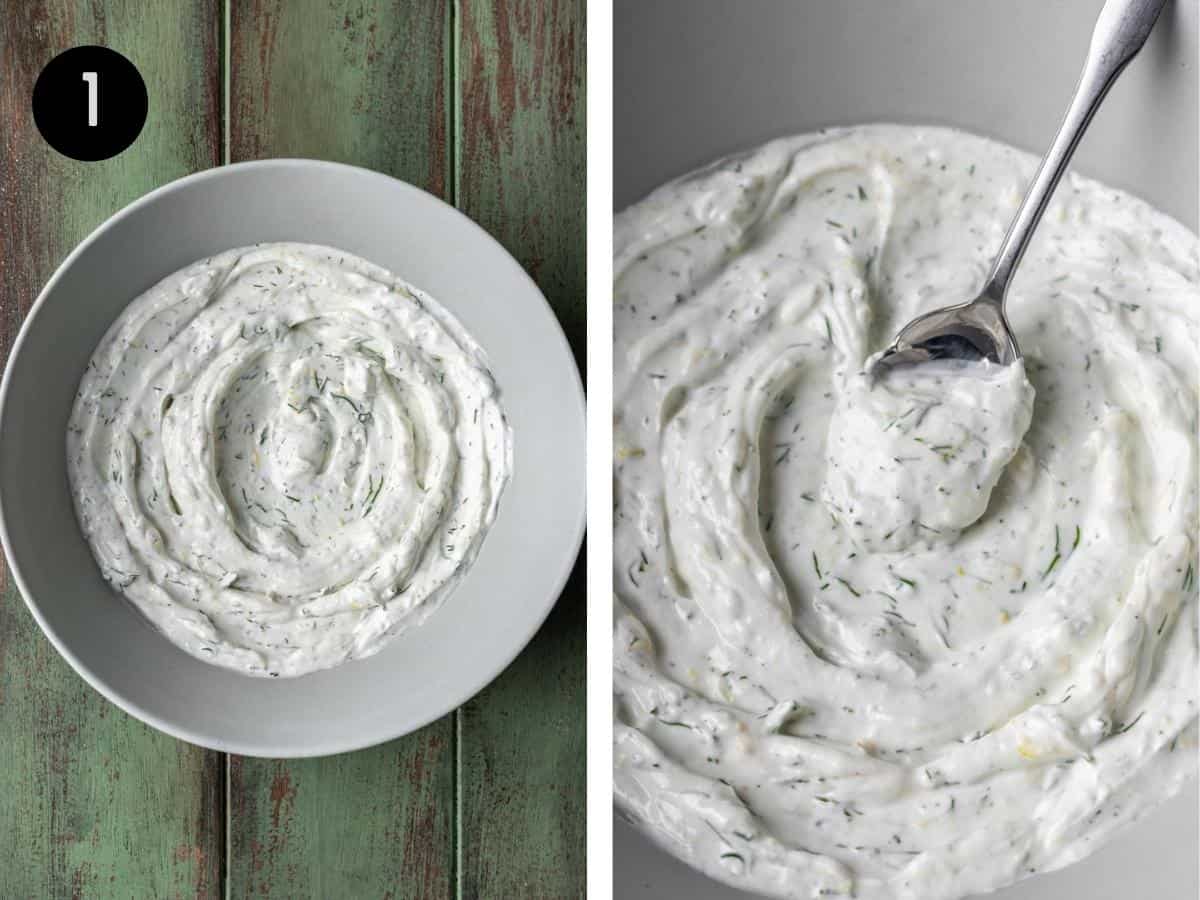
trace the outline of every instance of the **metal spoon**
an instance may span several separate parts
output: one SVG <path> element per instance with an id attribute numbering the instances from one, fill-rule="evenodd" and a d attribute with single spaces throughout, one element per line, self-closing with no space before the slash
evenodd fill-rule
<path id="1" fill-rule="evenodd" d="M 1022 357 L 1004 313 L 1005 298 L 1010 282 L 1053 193 L 1089 123 L 1112 85 L 1143 45 L 1167 0 L 1107 0 L 1100 12 L 1075 94 L 1053 143 L 1044 158 L 1009 229 L 980 294 L 968 302 L 938 309 L 914 318 L 899 333 L 893 345 L 876 359 L 870 373 L 876 377 L 892 366 L 940 359 L 961 360 L 986 360 L 1006 366 Z"/>

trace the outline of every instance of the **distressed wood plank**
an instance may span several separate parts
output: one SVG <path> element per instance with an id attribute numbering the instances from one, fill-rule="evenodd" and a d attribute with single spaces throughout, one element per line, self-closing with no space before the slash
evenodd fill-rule
<path id="1" fill-rule="evenodd" d="M 451 721 L 447 718 L 403 739 L 363 751 L 311 760 L 270 760 L 230 757 L 230 846 L 229 873 L 231 897 L 332 898 L 449 898 L 452 883 L 453 787 L 453 754 Z"/>
<path id="2" fill-rule="evenodd" d="M 231 161 L 266 157 L 303 156 L 366 166 L 412 182 L 442 197 L 447 193 L 447 37 L 449 22 L 447 3 L 439 0 L 251 0 L 233 3 L 231 19 Z"/>
<path id="3" fill-rule="evenodd" d="M 448 183 L 447 96 L 449 6 L 441 0 L 258 0 L 233 4 L 231 23 L 231 160 L 273 156 L 306 156 L 346 162 L 384 171 L 445 197 Z M 448 716 L 413 735 L 366 751 L 315 760 L 285 761 L 231 758 L 230 896 L 449 898 L 454 885 L 454 721 Z"/>
<path id="4" fill-rule="evenodd" d="M 584 0 L 462 0 L 459 5 L 457 202 L 462 209 L 496 236 L 533 276 L 553 306 L 581 363 L 585 338 L 585 178 Z M 461 710 L 462 897 L 564 898 L 585 893 L 585 586 L 581 562 L 548 621 L 528 648 L 495 683 Z"/>
<path id="5" fill-rule="evenodd" d="M 584 73 L 585 43 L 584 0 L 460 0 L 458 70 L 459 87 L 457 193 L 459 207 L 493 234 L 529 271 L 555 310 L 580 362 L 586 339 L 585 272 L 586 228 L 586 147 Z"/>
<path id="6" fill-rule="evenodd" d="M 153 187 L 219 161 L 219 12 L 216 0 L 114 0 L 104 3 L 63 0 L 29 1 L 0 15 L 0 352 L 3 360 L 38 290 L 70 249 L 104 218 Z M 5 764 L 0 770 L 0 882 L 10 897 L 126 896 L 147 897 L 219 897 L 223 832 L 223 771 L 221 757 L 157 733 L 111 706 L 69 668 L 39 631 L 4 568 L 0 569 L 0 734 L 4 735 Z M 79 163 L 57 155 L 38 136 L 29 108 L 32 85 L 43 65 L 67 47 L 90 43 L 109 45 L 134 60 L 150 91 L 150 116 L 138 141 L 120 156 L 100 163 Z"/>

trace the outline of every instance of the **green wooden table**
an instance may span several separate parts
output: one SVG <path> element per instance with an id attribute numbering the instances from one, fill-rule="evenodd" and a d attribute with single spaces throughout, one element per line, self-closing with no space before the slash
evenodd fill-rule
<path id="1" fill-rule="evenodd" d="M 584 1 L 573 0 L 8 0 L 0 14 L 0 354 L 3 359 L 40 287 L 75 244 L 116 209 L 168 180 L 229 161 L 276 156 L 316 157 L 367 166 L 420 185 L 453 203 L 489 230 L 524 264 L 551 301 L 580 360 L 584 344 Z M 111 706 L 76 675 L 43 637 L 0 566 L 0 897 L 98 897 L 553 898 L 583 896 L 585 840 L 584 586 L 580 566 L 547 623 L 524 654 L 482 694 L 454 713 L 403 739 L 353 754 L 297 762 L 246 758 L 203 750 L 162 735 Z M 104 44 L 134 60 L 148 84 L 152 110 L 139 140 L 122 155 L 101 163 L 76 163 L 47 148 L 32 124 L 28 101 L 38 72 L 58 52 L 79 44 Z"/>

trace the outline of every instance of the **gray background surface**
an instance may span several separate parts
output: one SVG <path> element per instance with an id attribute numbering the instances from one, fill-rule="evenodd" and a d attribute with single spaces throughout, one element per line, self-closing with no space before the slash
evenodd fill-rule
<path id="1" fill-rule="evenodd" d="M 614 202 L 619 210 L 663 182 L 726 154 L 779 136 L 831 125 L 879 121 L 921 122 L 953 125 L 1043 153 L 1065 110 L 1088 43 L 1099 0 L 616 0 L 614 12 Z M 1197 1 L 1177 0 L 1168 7 L 1147 44 L 1111 92 L 1077 153 L 1074 165 L 1082 171 L 1140 195 L 1195 229 L 1197 214 Z"/>
<path id="2" fill-rule="evenodd" d="M 728 153 L 780 136 L 830 125 L 883 121 L 943 123 L 990 136 L 1041 154 L 1055 131 L 1075 83 L 1101 0 L 616 0 L 614 14 L 614 209 L 624 208 L 663 182 Z M 1197 226 L 1198 143 L 1197 0 L 1174 0 L 1147 45 L 1114 88 L 1076 155 L 1076 168 L 1143 197 L 1195 230 Z M 1086 861 L 989 896 L 999 900 L 1139 899 L 1192 900 L 1200 895 L 1198 802 L 1195 782 L 1186 792 Z M 745 896 L 704 877 L 659 850 L 618 818 L 614 827 L 614 896 L 620 900 L 713 900 Z"/>

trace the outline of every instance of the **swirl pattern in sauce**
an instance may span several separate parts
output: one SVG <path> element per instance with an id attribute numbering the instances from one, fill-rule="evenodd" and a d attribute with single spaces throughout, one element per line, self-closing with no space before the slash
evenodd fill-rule
<path id="1" fill-rule="evenodd" d="M 493 519 L 511 468 L 511 436 L 485 355 L 457 321 L 433 300 L 377 266 L 335 249 L 299 244 L 268 244 L 228 251 L 179 271 L 131 303 L 102 340 L 81 382 L 67 437 L 69 473 L 80 523 L 105 577 L 175 644 L 206 661 L 258 676 L 297 676 L 371 654 L 433 610 L 472 562 Z"/>
<path id="2" fill-rule="evenodd" d="M 975 293 L 1037 161 L 1027 154 L 962 133 L 930 128 L 871 126 L 781 140 L 668 185 L 617 217 L 615 238 L 615 772 L 617 801 L 627 815 L 672 852 L 716 878 L 780 897 L 841 896 L 951 900 L 1071 863 L 1179 788 L 1195 770 L 1197 726 L 1197 350 L 1200 292 L 1196 239 L 1181 226 L 1129 195 L 1071 175 L 1062 183 L 1012 288 L 1009 313 L 1026 361 L 1007 373 L 940 375 L 956 385 L 863 385 L 865 361 L 916 314 Z"/>

